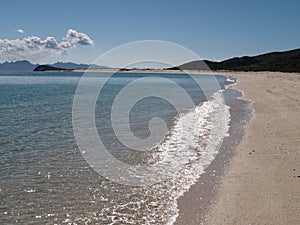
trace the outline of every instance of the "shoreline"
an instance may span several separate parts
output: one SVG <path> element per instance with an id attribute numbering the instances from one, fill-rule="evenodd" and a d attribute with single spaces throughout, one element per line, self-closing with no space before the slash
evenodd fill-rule
<path id="1" fill-rule="evenodd" d="M 236 100 L 250 99 L 254 112 L 250 122 L 244 128 L 245 133 L 238 144 L 232 149 L 223 150 L 217 155 L 216 159 L 207 169 L 195 185 L 178 200 L 179 208 L 179 215 L 175 224 L 205 224 L 209 225 L 230 224 L 300 224 L 300 167 L 299 163 L 300 155 L 298 150 L 300 131 L 298 121 L 300 121 L 299 111 L 300 95 L 300 74 L 295 73 L 259 72 L 214 72 L 214 74 L 237 77 L 237 85 L 231 88 L 239 90 L 244 94 Z"/>
<path id="2" fill-rule="evenodd" d="M 225 172 L 230 162 L 235 154 L 235 148 L 242 139 L 244 132 L 243 128 L 246 123 L 248 123 L 251 118 L 252 114 L 251 102 L 249 100 L 239 99 L 243 96 L 240 90 L 235 89 L 235 85 L 230 85 L 223 92 L 225 103 L 229 108 L 231 118 L 229 124 L 229 136 L 225 136 L 219 151 L 214 160 L 205 170 L 205 173 L 201 175 L 197 182 L 182 196 L 178 199 L 179 213 L 175 225 L 194 224 L 202 224 L 206 219 L 206 215 L 209 209 L 209 205 L 215 198 L 217 189 L 216 188 L 220 183 L 221 177 L 225 175 Z"/>
<path id="3" fill-rule="evenodd" d="M 178 201 L 179 215 L 175 223 L 176 225 L 185 224 L 196 225 L 203 224 L 208 225 L 231 224 L 287 224 L 296 225 L 300 224 L 300 177 L 300 153 L 297 149 L 300 144 L 300 128 L 298 124 L 300 107 L 300 73 L 268 72 L 269 71 L 253 72 L 221 71 L 205 71 L 155 70 L 132 70 L 128 71 L 110 70 L 100 70 L 98 71 L 75 71 L 79 72 L 108 72 L 140 73 L 203 74 L 220 75 L 237 78 L 237 84 L 230 88 L 238 90 L 244 95 L 237 99 L 252 101 L 253 115 L 252 119 L 244 128 L 245 135 L 239 141 L 238 145 L 224 153 L 219 153 L 213 163 L 199 179 Z"/>

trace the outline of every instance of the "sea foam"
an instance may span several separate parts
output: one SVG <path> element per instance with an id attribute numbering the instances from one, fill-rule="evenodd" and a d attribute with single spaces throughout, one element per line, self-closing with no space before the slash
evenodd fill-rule
<path id="1" fill-rule="evenodd" d="M 224 137 L 228 136 L 230 117 L 229 107 L 224 104 L 222 89 L 213 95 L 209 100 L 198 106 L 186 114 L 179 117 L 173 129 L 169 139 L 161 145 L 161 152 L 160 156 L 162 161 L 166 161 L 178 168 L 177 172 L 173 174 L 173 179 L 169 181 L 172 198 L 172 207 L 169 208 L 169 214 L 172 214 L 167 224 L 173 224 L 176 220 L 178 213 L 177 199 L 185 193 L 196 182 L 200 175 L 204 173 L 206 168 L 210 165 L 219 151 Z"/>
<path id="2" fill-rule="evenodd" d="M 224 104 L 223 93 L 223 89 L 213 94 L 209 100 L 182 115 L 178 116 L 173 127 L 166 136 L 165 140 L 159 145 L 155 149 L 154 157 L 158 159 L 155 166 L 161 168 L 161 172 L 169 179 L 154 185 L 150 188 L 157 190 L 156 194 L 161 196 L 158 203 L 160 207 L 156 208 L 145 221 L 152 221 L 157 215 L 161 221 L 165 224 L 173 224 L 178 216 L 178 208 L 177 199 L 181 196 L 194 184 L 205 171 L 206 168 L 212 163 L 219 151 L 224 137 L 228 136 L 230 117 L 229 107 Z M 164 218 L 160 217 L 164 214 Z"/>

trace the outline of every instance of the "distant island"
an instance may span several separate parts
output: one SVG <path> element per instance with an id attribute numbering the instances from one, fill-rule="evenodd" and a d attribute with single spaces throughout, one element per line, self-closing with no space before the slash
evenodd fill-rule
<path id="1" fill-rule="evenodd" d="M 36 67 L 36 69 L 35 67 L 33 71 L 73 71 L 73 69 L 67 69 L 55 67 L 46 65 L 40 65 Z"/>

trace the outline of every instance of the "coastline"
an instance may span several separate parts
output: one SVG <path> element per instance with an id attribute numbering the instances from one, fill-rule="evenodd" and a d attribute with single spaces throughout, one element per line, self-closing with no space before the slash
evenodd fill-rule
<path id="1" fill-rule="evenodd" d="M 231 86 L 223 92 L 226 104 L 230 106 L 231 117 L 229 130 L 230 138 L 226 136 L 222 147 L 213 162 L 198 179 L 194 179 L 192 184 L 186 188 L 187 192 L 176 202 L 171 207 L 164 203 L 160 205 L 175 209 L 172 223 L 177 219 L 176 224 L 292 224 L 299 224 L 300 193 L 299 188 L 300 181 L 299 154 L 299 130 L 300 74 L 292 74 L 263 72 L 259 73 L 233 72 L 219 72 L 209 73 L 222 75 L 228 78 L 237 78 L 237 84 Z M 46 205 L 41 205 L 38 218 L 21 207 L 19 211 L 10 211 L 5 207 L 4 221 L 8 221 L 22 217 L 29 221 L 51 221 L 43 211 Z M 7 193 L 1 191 L 9 196 L 18 196 L 26 193 L 28 202 L 32 196 L 38 194 L 40 189 L 36 186 L 31 186 L 31 177 L 27 176 L 26 190 L 22 188 L 17 192 L 8 192 L 15 189 L 5 185 Z M 84 174 L 79 180 L 75 179 L 74 184 L 78 184 L 89 175 Z M 23 185 L 26 180 L 16 180 L 16 187 Z M 247 123 L 251 112 L 250 103 L 247 99 L 251 100 L 253 118 Z M 50 215 L 57 213 L 59 219 L 65 217 L 54 209 Z M 48 114 L 38 113 L 48 120 L 52 121 Z M 60 196 L 66 195 L 63 184 Z M 72 93 L 74 86 L 70 87 L 65 93 Z M 45 172 L 45 179 L 50 178 L 48 171 Z M 187 137 L 192 134 L 190 130 L 183 136 Z M 31 77 L 26 77 L 30 82 L 36 80 Z M 49 103 L 49 106 L 60 102 L 54 101 Z M 70 219 L 79 218 L 74 213 Z M 63 100 L 61 92 L 55 92 Z M 189 182 L 184 182 L 178 186 L 182 187 Z M 36 199 L 40 201 L 45 195 L 42 195 Z M 186 127 L 196 126 L 194 122 Z M 157 196 L 158 192 L 154 191 L 152 196 Z M 183 154 L 178 154 L 180 162 Z M 52 136 L 56 141 L 59 135 Z M 127 77 L 136 75 L 128 73 Z M 28 82 L 24 79 L 20 79 L 24 83 Z M 22 96 L 26 97 L 25 93 L 29 93 L 24 91 Z M 196 129 L 195 136 L 200 133 Z M 200 71 L 190 71 L 194 74 Z M 61 127 L 60 122 L 55 127 Z M 172 71 L 165 71 L 165 73 L 172 73 Z M 198 114 L 195 118 L 202 118 Z M 51 179 L 55 179 L 54 172 Z M 103 193 L 100 188 L 101 199 Z M 77 150 L 71 147 L 70 151 Z M 94 185 L 98 188 L 99 182 Z M 152 214 L 148 213 L 150 220 Z M 14 127 L 19 128 L 15 123 Z M 185 173 L 184 177 L 189 178 Z M 8 117 L 10 122 L 12 117 Z M 44 177 L 36 176 L 40 179 Z M 180 196 L 182 191 L 175 199 Z"/>
<path id="2" fill-rule="evenodd" d="M 221 177 L 225 175 L 225 172 L 229 164 L 235 153 L 235 148 L 242 138 L 244 133 L 243 126 L 248 123 L 251 118 L 252 113 L 251 102 L 240 98 L 243 96 L 241 91 L 234 89 L 235 85 L 230 85 L 224 90 L 223 94 L 225 103 L 229 108 L 230 113 L 229 136 L 225 136 L 219 151 L 214 160 L 200 177 L 194 186 L 192 186 L 189 191 L 185 193 L 182 197 L 178 199 L 179 210 L 179 215 L 176 221 L 175 225 L 186 224 L 202 224 L 206 219 L 206 215 L 208 212 L 210 203 L 215 199 L 217 188 L 221 181 Z"/>
<path id="3" fill-rule="evenodd" d="M 202 174 L 197 183 L 192 186 L 188 192 L 178 199 L 179 213 L 175 224 L 215 225 L 224 224 L 287 224 L 296 225 L 300 224 L 300 153 L 299 149 L 300 143 L 300 129 L 299 125 L 300 117 L 300 73 L 270 72 L 266 71 L 256 72 L 214 71 L 190 71 L 168 70 L 131 70 L 120 72 L 139 73 L 171 73 L 206 74 L 230 76 L 237 78 L 237 84 L 232 88 L 242 92 L 241 99 L 252 101 L 253 116 L 250 122 L 246 124 L 242 132 L 245 132 L 244 137 L 240 136 L 241 140 L 235 139 L 232 149 L 228 149 L 218 154 L 214 162 L 206 169 L 206 173 Z M 117 72 L 117 70 L 102 70 L 96 72 Z"/>
<path id="4" fill-rule="evenodd" d="M 160 69 L 137 69 L 123 70 L 112 68 L 114 69 L 98 69 L 92 70 L 86 69 L 88 70 L 78 69 L 73 70 L 70 72 L 87 73 L 114 73 L 118 72 L 127 73 L 160 73 L 179 74 L 183 74 L 181 73 L 190 74 L 212 74 L 219 73 L 214 71 L 208 70 L 178 70 Z M 219 71 L 220 73 L 224 72 L 226 73 L 228 71 Z"/>
<path id="5" fill-rule="evenodd" d="M 300 224 L 300 167 L 299 163 L 300 153 L 298 149 L 300 132 L 298 122 L 300 118 L 299 112 L 300 92 L 300 74 L 292 73 L 292 74 L 276 72 L 215 72 L 214 74 L 237 77 L 237 85 L 232 88 L 242 91 L 243 95 L 241 99 L 250 99 L 254 112 L 250 122 L 244 128 L 245 133 L 243 137 L 233 137 L 238 143 L 234 149 L 227 148 L 225 144 L 213 163 L 207 168 L 206 173 L 202 175 L 196 184 L 178 200 L 179 206 L 179 216 L 175 224 L 205 224 L 209 225 L 230 224 Z M 240 109 L 231 109 L 238 114 Z M 231 120 L 238 122 L 238 116 Z M 235 146 L 234 141 L 230 146 Z M 239 127 L 243 126 L 242 122 Z"/>

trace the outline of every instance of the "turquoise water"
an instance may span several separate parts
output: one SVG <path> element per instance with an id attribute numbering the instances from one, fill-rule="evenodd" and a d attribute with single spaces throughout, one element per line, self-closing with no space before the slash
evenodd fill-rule
<path id="1" fill-rule="evenodd" d="M 198 125 L 192 120 L 207 112 L 203 127 L 213 124 L 213 112 L 200 107 L 207 99 L 197 84 L 186 75 L 176 74 L 147 74 L 119 73 L 114 75 L 105 85 L 97 102 L 95 113 L 98 133 L 105 146 L 118 159 L 127 163 L 136 164 L 145 162 L 155 154 L 161 154 L 160 158 L 164 158 L 168 161 L 178 160 L 176 154 L 186 159 L 182 161 L 182 170 L 175 179 L 150 186 L 140 187 L 129 186 L 118 184 L 104 178 L 93 170 L 82 156 L 78 148 L 74 137 L 72 123 L 72 107 L 75 91 L 82 74 L 69 72 L 59 73 L 4 73 L 0 74 L 0 177 L 0 224 L 142 224 L 165 224 L 173 220 L 177 216 L 176 200 L 180 194 L 188 189 L 189 185 L 185 186 L 181 183 L 189 184 L 185 179 L 194 180 L 204 171 L 197 167 L 203 160 L 198 147 L 194 147 L 189 154 L 183 154 L 186 150 L 176 142 L 187 139 L 183 136 L 188 136 L 189 147 L 204 143 L 204 136 L 193 136 L 193 132 L 203 132 L 193 128 Z M 127 85 L 140 77 L 158 76 L 170 79 L 182 87 L 192 99 L 195 105 L 200 105 L 194 113 L 188 113 L 182 119 L 185 125 L 177 129 L 178 114 L 173 105 L 159 98 L 150 97 L 138 102 L 134 107 L 130 115 L 130 124 L 133 134 L 137 137 L 142 139 L 149 136 L 149 121 L 154 117 L 160 117 L 164 119 L 167 125 L 169 137 L 164 141 L 164 145 L 158 146 L 159 153 L 154 151 L 142 152 L 133 151 L 122 144 L 115 135 L 111 123 L 111 108 L 116 95 Z M 204 85 L 209 96 L 218 91 L 215 87 Z M 225 77 L 217 76 L 220 88 L 224 88 Z M 199 80 L 205 84 L 210 76 L 199 76 Z M 108 74 L 102 73 L 94 75 L 106 78 Z M 146 85 L 160 85 L 164 88 L 163 84 L 155 83 Z"/>

